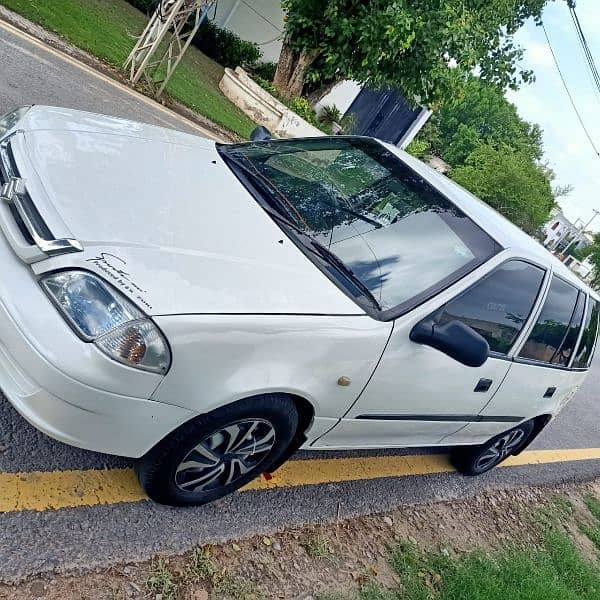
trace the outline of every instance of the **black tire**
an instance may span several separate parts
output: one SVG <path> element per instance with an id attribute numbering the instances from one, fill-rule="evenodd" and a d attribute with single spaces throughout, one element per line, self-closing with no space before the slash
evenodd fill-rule
<path id="1" fill-rule="evenodd" d="M 160 442 L 137 462 L 136 469 L 141 485 L 150 498 L 159 503 L 176 506 L 202 505 L 222 497 L 238 489 L 262 473 L 268 471 L 286 451 L 294 437 L 298 426 L 298 414 L 294 401 L 282 394 L 266 394 L 233 403 L 201 416 L 181 426 Z M 255 431 L 258 439 L 251 437 Z M 221 474 L 214 476 L 222 467 Z M 235 444 L 236 434 L 239 443 Z"/>
<path id="2" fill-rule="evenodd" d="M 530 420 L 520 424 L 515 427 L 492 438 L 482 445 L 476 446 L 460 446 L 455 448 L 451 455 L 451 461 L 458 471 L 469 476 L 481 475 L 495 467 L 511 455 L 516 453 L 526 445 L 534 430 L 534 421 Z"/>

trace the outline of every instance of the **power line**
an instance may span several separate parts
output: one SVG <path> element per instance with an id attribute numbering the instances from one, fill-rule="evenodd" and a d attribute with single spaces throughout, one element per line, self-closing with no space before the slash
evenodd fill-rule
<path id="1" fill-rule="evenodd" d="M 541 25 L 545 35 L 547 43 L 549 47 L 557 70 L 561 79 L 564 88 L 568 96 L 573 109 L 586 136 L 596 155 L 600 158 L 600 152 L 596 146 L 578 110 L 561 69 L 556 55 L 551 43 L 543 21 Z"/>
<path id="2" fill-rule="evenodd" d="M 596 89 L 600 95 L 600 75 L 587 41 L 577 14 L 575 8 L 575 4 L 572 0 L 568 0 L 568 5 L 570 13 L 579 41 L 581 47 L 583 51 L 586 62 L 593 79 Z"/>

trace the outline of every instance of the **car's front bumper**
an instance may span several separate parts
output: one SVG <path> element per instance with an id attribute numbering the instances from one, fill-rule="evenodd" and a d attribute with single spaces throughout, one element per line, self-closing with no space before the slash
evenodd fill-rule
<path id="1" fill-rule="evenodd" d="M 67 325 L 41 289 L 30 267 L 18 259 L 0 233 L 0 389 L 20 414 L 34 426 L 55 439 L 84 449 L 131 457 L 139 457 L 175 428 L 195 415 L 190 411 L 175 405 L 148 400 L 160 380 L 160 376 L 126 367 L 111 360 L 90 344 L 81 341 Z"/>

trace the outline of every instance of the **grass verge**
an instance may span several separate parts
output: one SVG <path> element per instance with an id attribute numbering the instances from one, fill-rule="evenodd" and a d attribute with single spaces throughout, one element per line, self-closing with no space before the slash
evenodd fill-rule
<path id="1" fill-rule="evenodd" d="M 562 525 L 572 513 L 572 508 L 565 499 L 559 497 L 547 505 L 537 516 L 538 525 L 542 528 L 541 543 L 534 547 L 524 547 L 516 540 L 502 549 L 491 553 L 478 549 L 462 554 L 421 550 L 412 542 L 401 542 L 391 549 L 390 563 L 400 582 L 395 589 L 386 588 L 374 581 L 367 581 L 356 595 L 321 594 L 318 600 L 392 600 L 507 600 L 598 600 L 600 596 L 600 567 L 595 557 L 585 557 Z M 600 550 L 600 501 L 590 493 L 583 498 L 595 525 L 579 527 Z"/>
<path id="2" fill-rule="evenodd" d="M 84 50 L 114 67 L 121 68 L 147 21 L 146 16 L 123 0 L 0 0 L 3 5 L 26 18 L 57 34 L 72 44 Z M 170 96 L 217 124 L 244 138 L 248 137 L 255 124 L 220 92 L 218 85 L 224 69 L 195 48 L 190 47 L 167 87 L 167 91 Z"/>

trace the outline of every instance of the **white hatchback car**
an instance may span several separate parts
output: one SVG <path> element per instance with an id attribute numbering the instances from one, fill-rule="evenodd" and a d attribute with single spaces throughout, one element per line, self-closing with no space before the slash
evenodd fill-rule
<path id="1" fill-rule="evenodd" d="M 220 145 L 199 137 L 124 120 L 58 108 L 35 106 L 16 110 L 0 120 L 1 193 L 0 210 L 0 389 L 24 418 L 51 437 L 82 448 L 137 458 L 140 481 L 151 498 L 174 505 L 203 504 L 237 489 L 261 473 L 273 470 L 300 447 L 319 450 L 408 446 L 457 446 L 452 460 L 464 474 L 481 474 L 526 446 L 577 391 L 590 364 L 597 334 L 600 298 L 536 242 L 462 188 L 395 147 L 362 137 L 327 137 Z"/>

